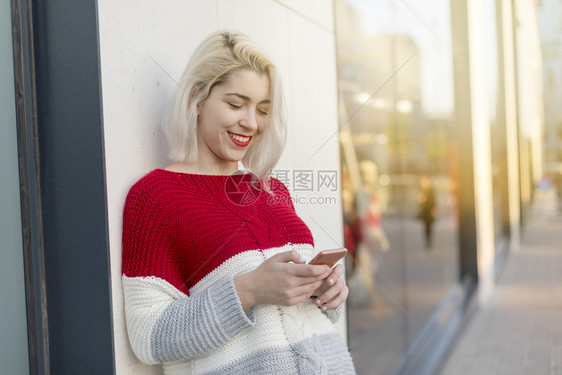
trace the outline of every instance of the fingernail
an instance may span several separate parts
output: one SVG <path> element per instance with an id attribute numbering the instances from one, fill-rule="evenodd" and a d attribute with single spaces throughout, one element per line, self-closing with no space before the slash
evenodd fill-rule
<path id="1" fill-rule="evenodd" d="M 321 301 L 317 298 L 315 301 L 316 304 L 321 305 Z"/>
<path id="2" fill-rule="evenodd" d="M 324 305 L 322 308 L 323 311 L 326 311 L 327 309 L 326 305 L 325 307 Z"/>
<path id="3" fill-rule="evenodd" d="M 333 278 L 330 278 L 328 281 L 331 286 L 334 282 Z"/>

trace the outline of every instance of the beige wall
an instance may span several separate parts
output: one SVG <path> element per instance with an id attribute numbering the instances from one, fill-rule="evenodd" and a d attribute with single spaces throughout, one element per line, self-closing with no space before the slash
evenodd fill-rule
<path id="1" fill-rule="evenodd" d="M 162 111 L 193 49 L 207 35 L 216 29 L 231 28 L 246 32 L 266 50 L 279 67 L 284 80 L 289 112 L 289 136 L 287 146 L 277 169 L 290 170 L 337 170 L 339 183 L 339 157 L 338 138 L 335 46 L 332 2 L 323 0 L 301 2 L 296 0 L 191 1 L 120 1 L 98 0 L 107 188 L 111 259 L 116 369 L 117 374 L 158 374 L 160 368 L 140 365 L 130 350 L 125 328 L 121 282 L 121 233 L 123 204 L 129 188 L 139 178 L 153 169 L 165 166 L 171 162 L 166 157 L 165 145 L 159 126 Z M 339 191 L 298 193 L 307 204 L 297 205 L 297 211 L 312 230 L 318 249 L 338 247 L 343 244 L 341 211 Z M 337 199 L 336 203 L 312 204 L 307 200 L 315 193 L 326 199 Z M 345 336 L 345 315 L 339 325 L 340 332 Z"/>

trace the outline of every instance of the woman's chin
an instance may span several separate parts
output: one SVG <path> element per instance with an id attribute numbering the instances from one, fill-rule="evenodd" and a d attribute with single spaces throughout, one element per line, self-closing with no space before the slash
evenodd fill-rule
<path id="1" fill-rule="evenodd" d="M 225 160 L 231 162 L 238 162 L 242 160 L 246 153 L 246 150 L 242 150 L 244 151 L 239 151 L 228 153 L 230 154 L 225 155 Z"/>

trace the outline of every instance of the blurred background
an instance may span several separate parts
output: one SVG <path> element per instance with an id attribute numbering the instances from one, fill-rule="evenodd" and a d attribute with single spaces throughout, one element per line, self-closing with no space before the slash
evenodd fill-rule
<path id="1" fill-rule="evenodd" d="M 350 348 L 360 374 L 424 373 L 423 366 L 445 352 L 457 323 L 452 323 L 464 303 L 473 299 L 485 301 L 500 276 L 507 254 L 518 247 L 537 190 L 549 191 L 552 206 L 559 204 L 562 164 L 562 3 L 558 0 L 422 1 L 392 0 L 335 0 L 335 10 L 344 221 L 346 245 L 353 255 L 348 258 L 348 333 Z M 477 281 L 479 285 L 478 297 L 473 294 Z M 422 364 L 413 371 L 412 363 Z"/>

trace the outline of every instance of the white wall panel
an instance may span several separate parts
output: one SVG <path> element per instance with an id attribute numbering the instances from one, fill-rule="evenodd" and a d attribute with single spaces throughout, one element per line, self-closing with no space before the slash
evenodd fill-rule
<path id="1" fill-rule="evenodd" d="M 277 0 L 278 3 L 292 10 L 296 13 L 307 18 L 310 22 L 315 23 L 319 26 L 333 32 L 334 30 L 333 7 L 327 4 L 328 0 L 308 0 L 304 1 L 300 0 Z"/>
<path id="2" fill-rule="evenodd" d="M 310 2 L 246 0 L 186 1 L 121 1 L 99 0 L 99 18 L 108 206 L 112 275 L 116 368 L 117 374 L 159 374 L 161 368 L 140 365 L 130 350 L 125 327 L 121 278 L 121 240 L 123 204 L 129 188 L 138 178 L 152 170 L 169 164 L 164 140 L 159 124 L 163 111 L 193 49 L 206 36 L 216 29 L 231 28 L 245 32 L 259 44 L 279 67 L 285 86 L 285 92 L 289 107 L 289 140 L 278 169 L 337 170 L 338 190 L 323 195 L 337 198 L 333 204 L 302 204 L 297 206 L 298 212 L 311 227 L 318 248 L 331 248 L 343 244 L 339 181 L 339 161 L 337 132 L 336 69 L 332 2 L 319 0 Z M 344 335 L 345 326 L 343 318 L 338 327 Z M 307 199 L 316 192 L 312 191 L 303 196 Z M 312 159 L 312 154 L 327 141 Z"/>
<path id="3" fill-rule="evenodd" d="M 335 54 L 335 46 L 332 34 L 300 17 L 294 16 L 288 19 L 288 38 L 292 47 L 288 51 L 290 58 L 289 74 L 291 78 L 288 83 L 287 92 L 291 129 L 287 150 L 291 155 L 290 167 L 297 170 L 337 170 L 339 180 L 339 157 L 337 103 Z M 300 212 L 304 213 L 303 218 L 310 224 L 318 248 L 324 249 L 343 245 L 340 234 L 342 226 L 339 202 L 340 189 L 336 195 L 328 191 L 320 190 L 316 186 L 312 194 L 317 194 L 321 197 L 338 197 L 338 207 L 328 204 L 309 204 L 296 207 Z M 314 218 L 316 226 L 309 221 Z M 332 234 L 332 238 L 328 237 L 325 232 Z M 304 192 L 299 194 L 304 197 Z"/>
<path id="4" fill-rule="evenodd" d="M 130 349 L 125 327 L 123 300 L 121 281 L 121 236 L 123 204 L 128 190 L 135 181 L 150 170 L 167 165 L 165 145 L 159 122 L 167 101 L 175 86 L 193 49 L 199 41 L 216 28 L 216 2 L 200 1 L 122 1 L 116 2 L 104 0 L 98 2 L 105 147 L 112 281 L 116 368 L 117 374 L 160 374 L 160 366 L 147 366 L 140 364 Z"/>

